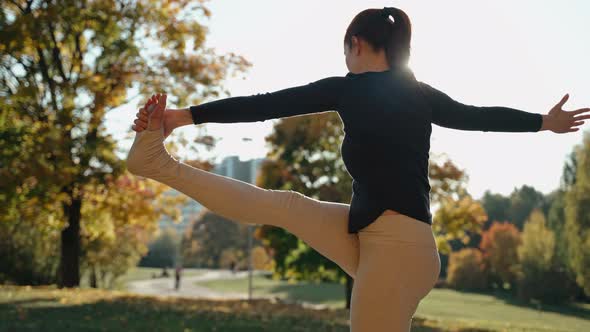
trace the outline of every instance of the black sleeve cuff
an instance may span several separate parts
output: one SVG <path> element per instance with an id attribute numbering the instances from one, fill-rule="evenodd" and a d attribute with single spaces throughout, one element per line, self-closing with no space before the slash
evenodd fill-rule
<path id="1" fill-rule="evenodd" d="M 198 106 L 190 106 L 189 108 L 193 122 L 193 124 L 200 124 L 205 122 L 203 118 L 199 115 L 202 115 L 198 112 L 199 108 Z"/>
<path id="2" fill-rule="evenodd" d="M 538 114 L 539 122 L 536 128 L 538 128 L 534 131 L 538 132 L 542 128 L 543 122 L 543 115 L 539 113 Z"/>

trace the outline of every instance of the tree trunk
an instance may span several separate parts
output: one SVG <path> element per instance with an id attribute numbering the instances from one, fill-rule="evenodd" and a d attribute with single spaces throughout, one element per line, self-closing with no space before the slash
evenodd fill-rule
<path id="1" fill-rule="evenodd" d="M 79 286 L 80 282 L 79 268 L 80 244 L 80 232 L 81 204 L 82 202 L 80 198 L 74 197 L 72 191 L 70 191 L 70 202 L 63 203 L 64 215 L 67 218 L 68 224 L 62 232 L 61 235 L 61 249 L 60 272 L 60 288 L 66 287 L 70 288 Z"/>
<path id="2" fill-rule="evenodd" d="M 90 270 L 90 287 L 94 288 L 98 288 L 97 277 L 96 272 L 96 268 L 93 264 Z"/>
<path id="3" fill-rule="evenodd" d="M 354 285 L 354 279 L 352 278 L 347 274 L 346 275 L 346 290 L 345 288 L 346 296 L 346 309 L 350 309 L 350 305 L 352 293 L 353 283 Z"/>

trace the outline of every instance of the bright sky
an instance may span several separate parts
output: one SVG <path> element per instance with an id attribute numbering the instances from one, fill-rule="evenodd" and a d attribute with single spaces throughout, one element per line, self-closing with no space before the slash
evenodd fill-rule
<path id="1" fill-rule="evenodd" d="M 226 86 L 233 96 L 255 94 L 308 83 L 329 76 L 346 74 L 342 42 L 345 29 L 354 16 L 363 9 L 393 6 L 403 9 L 411 17 L 413 28 L 411 67 L 417 78 L 441 90 L 462 103 L 483 106 L 504 106 L 545 114 L 568 92 L 571 97 L 564 107 L 567 111 L 590 106 L 589 80 L 590 28 L 590 2 L 586 1 L 523 1 L 377 1 L 309 0 L 287 1 L 265 0 L 240 1 L 219 0 L 208 3 L 213 15 L 206 24 L 210 30 L 207 44 L 221 52 L 234 52 L 247 58 L 254 65 L 243 77 L 228 80 Z M 486 189 L 507 195 L 516 187 L 528 183 L 546 194 L 557 187 L 566 155 L 582 140 L 582 130 L 575 133 L 557 134 L 546 131 L 538 133 L 502 133 L 452 130 L 433 125 L 431 152 L 445 153 L 469 175 L 468 191 L 478 199 Z M 264 138 L 270 132 L 275 119 L 263 122 L 222 124 L 205 124 L 209 133 L 222 138 L 214 153 L 219 158 L 230 155 L 239 155 L 241 159 L 264 157 L 266 153 Z M 136 112 L 135 105 L 128 105 L 106 119 L 109 130 L 115 137 L 122 138 L 126 127 L 131 125 Z M 187 126 L 178 130 L 190 137 L 193 127 Z M 120 145 L 127 149 L 130 143 L 128 139 Z M 251 142 L 242 142 L 241 137 L 253 138 Z M 581 129 L 590 130 L 590 120 Z"/>

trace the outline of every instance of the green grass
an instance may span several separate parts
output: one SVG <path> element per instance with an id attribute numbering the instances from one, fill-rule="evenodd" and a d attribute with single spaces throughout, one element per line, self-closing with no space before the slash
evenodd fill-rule
<path id="1" fill-rule="evenodd" d="M 440 321 L 443 326 L 455 326 L 456 322 L 461 326 L 470 326 L 491 328 L 499 330 L 519 331 L 590 331 L 590 304 L 577 303 L 557 306 L 544 305 L 538 309 L 533 305 L 520 302 L 507 295 L 497 295 L 462 292 L 448 289 L 434 289 L 419 305 L 416 315 L 426 318 Z"/>
<path id="2" fill-rule="evenodd" d="M 415 315 L 429 320 L 438 322 L 437 326 L 443 326 L 447 328 L 458 328 L 491 329 L 502 331 L 590 331 L 590 304 L 578 304 L 555 306 L 543 305 L 540 311 L 534 306 L 519 302 L 506 295 L 497 295 L 463 292 L 447 289 L 434 289 L 420 304 Z M 289 284 L 284 281 L 274 281 L 261 276 L 256 276 L 253 280 L 253 296 L 271 294 L 283 299 L 308 301 L 314 303 L 327 305 L 332 308 L 344 308 L 344 286 L 336 284 L 315 284 L 305 283 Z M 240 279 L 207 281 L 198 283 L 218 291 L 235 292 L 247 292 L 247 278 Z"/>
<path id="3" fill-rule="evenodd" d="M 274 303 L 268 300 L 255 300 L 251 302 L 243 300 L 198 300 L 175 298 L 162 298 L 133 295 L 124 292 L 89 289 L 60 290 L 53 287 L 30 287 L 0 286 L 0 331 L 111 331 L 115 332 L 146 331 L 175 331 L 190 332 L 213 331 L 241 332 L 254 331 L 326 331 L 349 332 L 348 310 L 311 310 L 294 304 Z M 434 332 L 443 330 L 416 325 L 411 331 L 418 332 Z M 425 323 L 416 319 L 415 323 Z"/>
<path id="4" fill-rule="evenodd" d="M 344 300 L 345 292 L 344 286 L 336 283 L 323 283 L 319 284 L 308 282 L 300 282 L 293 284 L 288 283 L 287 281 L 273 280 L 261 275 L 255 275 L 253 278 L 253 296 L 272 295 L 281 299 L 293 301 L 297 300 L 326 305 L 331 308 L 344 308 L 345 304 Z M 246 293 L 248 290 L 248 278 L 238 278 L 234 279 L 225 279 L 196 282 L 196 284 L 203 286 L 222 292 L 227 292 Z"/>

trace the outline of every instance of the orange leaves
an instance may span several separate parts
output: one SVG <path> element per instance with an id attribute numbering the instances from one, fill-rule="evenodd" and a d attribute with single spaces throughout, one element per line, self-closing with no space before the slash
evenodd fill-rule
<path id="1" fill-rule="evenodd" d="M 521 242 L 521 235 L 519 230 L 514 224 L 507 222 L 494 222 L 487 231 L 482 233 L 482 239 L 479 246 L 482 250 L 485 261 L 490 273 L 498 278 L 504 283 L 513 284 L 516 280 L 516 276 L 515 267 L 518 262 L 517 249 Z"/>
<path id="2" fill-rule="evenodd" d="M 449 263 L 447 275 L 447 282 L 452 288 L 473 290 L 478 289 L 484 289 L 487 285 L 487 281 L 484 266 L 483 256 L 479 250 L 475 248 L 464 248 L 456 252 L 451 252 L 449 259 Z"/>

